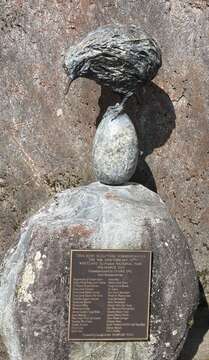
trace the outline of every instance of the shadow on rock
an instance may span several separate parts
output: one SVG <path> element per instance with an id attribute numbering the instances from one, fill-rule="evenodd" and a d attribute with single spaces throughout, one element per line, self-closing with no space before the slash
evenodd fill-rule
<path id="1" fill-rule="evenodd" d="M 139 149 L 142 155 L 139 159 L 138 165 L 135 174 L 131 180 L 144 185 L 151 190 L 157 192 L 157 189 L 155 181 L 151 171 L 145 160 L 148 155 L 152 153 L 154 149 L 163 146 L 169 138 L 175 126 L 175 121 L 176 117 L 173 105 L 168 95 L 159 87 L 153 83 L 150 83 L 138 91 L 138 96 L 132 96 L 126 104 L 126 111 L 135 125 L 139 141 Z M 96 121 L 96 127 L 99 124 L 107 108 L 121 101 L 121 97 L 108 88 L 102 87 L 101 94 L 99 101 L 100 111 Z"/>
<path id="2" fill-rule="evenodd" d="M 116 93 L 110 88 L 102 86 L 101 89 L 101 95 L 98 102 L 100 109 L 100 111 L 97 117 L 96 122 L 96 126 L 97 128 L 104 115 L 106 111 L 109 106 L 112 106 L 119 102 L 121 102 L 122 98 L 119 94 Z"/>
<path id="3" fill-rule="evenodd" d="M 149 167 L 145 160 L 144 156 L 142 155 L 143 156 L 139 158 L 137 166 L 135 173 L 131 179 L 131 181 L 138 183 L 143 185 L 149 189 L 157 193 L 157 186 L 150 168 Z"/>
<path id="4" fill-rule="evenodd" d="M 199 282 L 201 298 L 200 303 L 194 315 L 194 321 L 192 326 L 190 329 L 185 343 L 180 356 L 177 360 L 192 360 L 196 354 L 198 350 L 199 346 L 202 342 L 205 334 L 209 331 L 209 306 L 206 299 L 202 285 Z"/>

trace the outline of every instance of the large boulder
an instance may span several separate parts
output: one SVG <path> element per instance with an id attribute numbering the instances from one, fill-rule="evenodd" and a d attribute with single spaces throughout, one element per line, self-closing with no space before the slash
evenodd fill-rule
<path id="1" fill-rule="evenodd" d="M 0 331 L 7 349 L 10 360 L 73 360 L 90 359 L 110 360 L 117 359 L 142 360 L 177 359 L 185 340 L 192 317 L 198 301 L 198 285 L 195 271 L 187 243 L 175 220 L 173 220 L 159 196 L 140 185 L 130 184 L 116 187 L 93 183 L 86 186 L 67 190 L 59 194 L 48 204 L 23 224 L 19 240 L 16 247 L 10 250 L 2 266 L 0 296 Z M 70 258 L 70 250 L 79 248 L 98 249 L 134 249 L 153 250 L 150 332 L 150 339 L 146 342 L 67 342 Z"/>

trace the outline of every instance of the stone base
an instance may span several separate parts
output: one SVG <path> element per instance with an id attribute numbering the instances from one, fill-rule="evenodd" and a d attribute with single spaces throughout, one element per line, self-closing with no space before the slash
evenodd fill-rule
<path id="1" fill-rule="evenodd" d="M 67 190 L 56 195 L 54 199 L 36 214 L 23 224 L 17 246 L 10 251 L 4 262 L 1 273 L 0 304 L 0 331 L 11 360 L 79 360 L 83 359 L 106 360 L 176 360 L 183 346 L 198 300 L 198 284 L 195 270 L 187 243 L 176 222 L 171 217 L 159 196 L 140 185 L 130 184 L 116 187 L 94 183 L 87 186 Z M 70 258 L 70 249 L 81 249 L 133 249 L 152 250 L 153 256 L 150 328 L 150 340 L 146 342 L 67 342 Z"/>

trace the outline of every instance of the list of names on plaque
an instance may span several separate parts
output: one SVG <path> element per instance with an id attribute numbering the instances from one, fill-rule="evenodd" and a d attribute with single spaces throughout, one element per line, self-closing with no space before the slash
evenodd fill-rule
<path id="1" fill-rule="evenodd" d="M 147 251 L 107 250 L 72 250 L 71 265 L 70 298 L 69 321 L 69 340 L 144 340 L 148 338 L 149 311 L 150 278 L 151 264 L 151 252 Z"/>

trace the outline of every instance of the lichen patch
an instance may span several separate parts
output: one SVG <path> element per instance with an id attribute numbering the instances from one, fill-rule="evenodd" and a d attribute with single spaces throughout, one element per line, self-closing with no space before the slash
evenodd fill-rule
<path id="1" fill-rule="evenodd" d="M 33 270 L 32 263 L 31 265 L 30 263 L 26 265 L 25 270 L 22 277 L 22 281 L 20 287 L 18 291 L 18 297 L 20 301 L 25 301 L 23 302 L 29 303 L 33 301 L 33 297 L 29 290 L 29 287 L 34 284 L 35 278 L 35 274 Z"/>
<path id="2" fill-rule="evenodd" d="M 34 259 L 35 268 L 38 270 L 42 270 L 41 269 L 43 266 L 43 262 L 41 258 L 42 258 L 41 252 L 39 251 L 37 251 L 35 256 Z"/>

